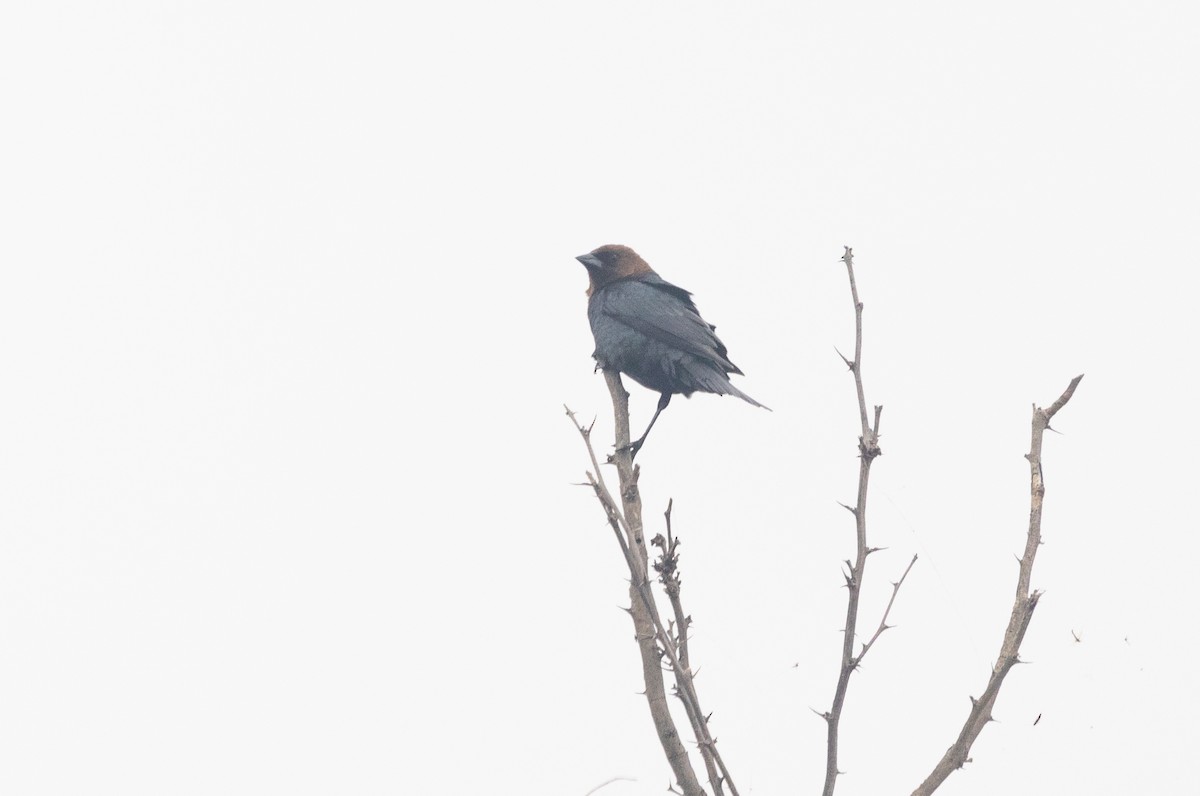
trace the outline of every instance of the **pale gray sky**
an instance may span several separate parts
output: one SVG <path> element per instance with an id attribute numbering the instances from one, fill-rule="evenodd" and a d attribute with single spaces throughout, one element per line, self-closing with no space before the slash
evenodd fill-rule
<path id="1" fill-rule="evenodd" d="M 1033 584 L 1047 591 L 996 716 L 946 794 L 1177 793 L 1193 787 L 1197 525 L 1190 400 L 1196 395 L 1196 226 L 1200 213 L 1200 13 L 1194 3 L 529 3 L 251 3 L 28 3 L 0 12 L 0 263 L 0 484 L 0 791 L 17 794 L 510 793 L 578 796 L 615 775 L 603 796 L 662 793 L 670 779 L 644 708 L 620 554 L 583 479 L 586 457 L 561 408 L 564 401 L 611 438 L 609 396 L 592 367 L 580 254 L 606 242 L 631 244 L 666 278 L 691 290 L 747 375 L 736 383 L 775 412 L 705 395 L 673 402 L 638 461 L 651 530 L 672 496 L 704 703 L 743 794 L 812 793 L 821 787 L 825 709 L 832 696 L 844 602 L 839 562 L 850 555 L 857 427 L 852 384 L 834 350 L 854 342 L 841 246 L 854 245 L 866 316 L 867 400 L 886 406 L 871 506 L 873 544 L 863 622 L 869 628 L 912 552 L 920 555 L 884 636 L 853 683 L 843 727 L 841 794 L 909 793 L 951 742 L 999 647 L 1027 519 L 1029 404 L 1051 402 L 1078 372 L 1088 376 L 1046 440 L 1046 533 Z M 634 387 L 634 426 L 647 420 L 657 396 Z"/>

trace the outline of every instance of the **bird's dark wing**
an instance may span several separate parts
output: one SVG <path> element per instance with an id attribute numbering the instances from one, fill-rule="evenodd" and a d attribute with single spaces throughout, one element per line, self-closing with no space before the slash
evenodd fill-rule
<path id="1" fill-rule="evenodd" d="M 689 292 L 663 280 L 655 274 L 647 274 L 638 278 L 621 280 L 608 284 L 592 297 L 597 306 L 593 309 L 661 343 L 680 351 L 708 360 L 728 373 L 743 373 L 728 359 L 725 345 L 715 336 L 714 327 L 703 320 L 696 309 Z"/>

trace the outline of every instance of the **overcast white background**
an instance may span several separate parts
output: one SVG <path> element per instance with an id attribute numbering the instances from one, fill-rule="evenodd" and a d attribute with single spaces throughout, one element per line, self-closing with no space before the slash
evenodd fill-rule
<path id="1" fill-rule="evenodd" d="M 1030 404 L 1049 404 L 1078 372 L 1088 374 L 1046 441 L 1047 505 L 1034 586 L 1046 591 L 1014 671 L 968 767 L 943 786 L 945 794 L 1180 793 L 1195 787 L 1195 456 L 1197 220 L 1200 216 L 1200 13 L 1194 3 L 515 3 L 10 3 L 0 20 L 0 790 L 12 794 L 516 793 L 579 796 L 613 776 L 604 796 L 663 793 L 670 779 L 644 706 L 620 554 L 584 480 L 585 452 L 561 410 L 566 402 L 611 440 L 609 396 L 592 366 L 580 254 L 606 242 L 631 244 L 666 278 L 691 290 L 746 375 L 736 383 L 775 412 L 708 395 L 674 401 L 639 458 L 649 529 L 673 496 L 703 701 L 742 794 L 816 793 L 824 771 L 823 722 L 834 684 L 844 602 L 839 562 L 850 554 L 857 429 L 852 383 L 834 350 L 854 343 L 841 246 L 853 245 L 866 315 L 867 400 L 885 406 L 870 512 L 873 544 L 862 623 L 873 629 L 894 577 L 919 553 L 885 634 L 853 681 L 844 720 L 839 794 L 910 793 L 950 744 L 991 667 L 1010 607 L 1027 515 Z M 635 427 L 647 420 L 657 396 L 631 384 Z"/>

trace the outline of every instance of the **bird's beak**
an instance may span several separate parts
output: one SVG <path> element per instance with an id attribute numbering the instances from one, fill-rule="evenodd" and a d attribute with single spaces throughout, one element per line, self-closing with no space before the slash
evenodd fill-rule
<path id="1" fill-rule="evenodd" d="M 602 262 L 593 254 L 589 253 L 575 257 L 577 260 L 590 270 L 602 268 Z"/>

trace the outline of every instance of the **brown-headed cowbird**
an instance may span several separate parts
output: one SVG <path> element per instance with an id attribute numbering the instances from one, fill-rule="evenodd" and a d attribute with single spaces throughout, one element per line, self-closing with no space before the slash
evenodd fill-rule
<path id="1" fill-rule="evenodd" d="M 743 374 L 728 358 L 726 346 L 715 336 L 715 327 L 701 318 L 689 292 L 664 280 L 635 252 L 627 246 L 609 244 L 575 258 L 585 266 L 590 277 L 588 315 L 596 344 L 594 356 L 600 368 L 620 371 L 646 387 L 661 393 L 656 411 L 645 433 L 630 446 L 635 456 L 661 413 L 668 405 L 673 394 L 680 393 L 687 397 L 696 391 L 734 395 L 755 406 L 765 407 L 730 383 L 729 373 Z"/>

